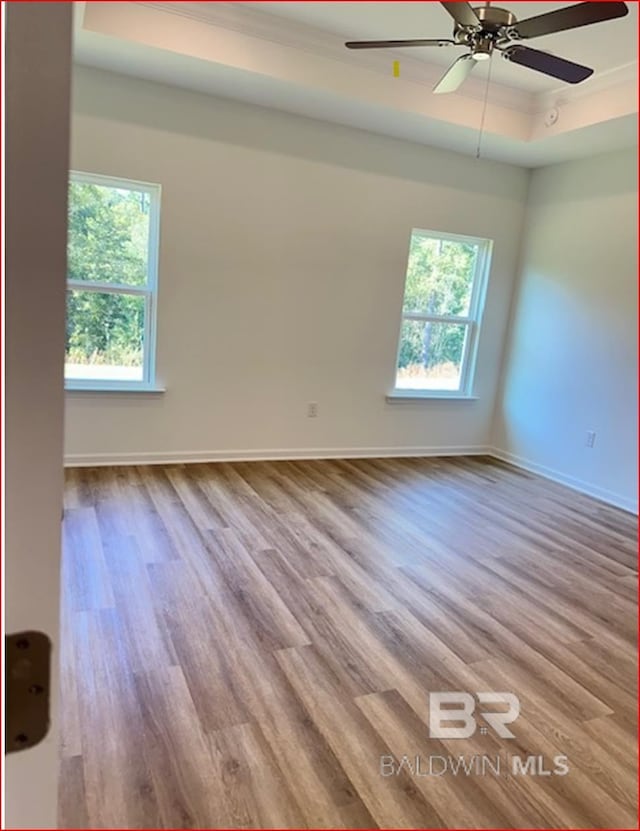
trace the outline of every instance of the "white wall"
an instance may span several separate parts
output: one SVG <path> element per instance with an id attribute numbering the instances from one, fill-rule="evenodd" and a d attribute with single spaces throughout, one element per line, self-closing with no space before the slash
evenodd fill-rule
<path id="1" fill-rule="evenodd" d="M 50 731 L 41 744 L 6 756 L 4 828 L 56 828 L 58 743 L 57 727 L 59 632 L 60 544 L 63 474 L 63 378 L 66 271 L 66 218 L 69 136 L 72 4 L 58 3 L 11 3 L 6 6 L 6 204 L 5 359 L 6 387 L 5 528 L 4 575 L 5 629 L 8 634 L 39 629 L 52 640 Z"/>
<path id="2" fill-rule="evenodd" d="M 503 384 L 504 393 L 496 412 L 494 443 L 508 458 L 627 508 L 637 510 L 637 241 L 637 191 L 636 152 L 630 150 L 537 170 L 532 177 L 519 291 L 515 302 Z M 586 431 L 597 431 L 594 449 L 585 446 Z"/>
<path id="3" fill-rule="evenodd" d="M 224 455 L 362 450 L 480 448 L 488 443 L 524 211 L 529 172 L 507 165 L 482 161 L 329 124 L 80 67 L 75 74 L 72 165 L 77 169 L 162 184 L 158 372 L 167 392 L 156 396 L 72 393 L 67 395 L 66 453 L 68 461 L 214 458 Z M 479 355 L 475 401 L 387 404 L 385 394 L 392 388 L 408 243 L 413 226 L 495 239 L 494 258 Z M 319 403 L 318 419 L 305 417 L 309 400 Z"/>

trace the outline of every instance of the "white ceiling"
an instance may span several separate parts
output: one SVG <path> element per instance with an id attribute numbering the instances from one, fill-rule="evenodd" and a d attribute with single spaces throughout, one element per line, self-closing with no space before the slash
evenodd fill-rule
<path id="1" fill-rule="evenodd" d="M 453 20 L 438 2 L 322 2 L 241 2 L 236 5 L 319 28 L 338 36 L 340 40 L 351 39 L 391 39 L 433 37 L 450 37 L 453 30 Z M 535 47 L 592 67 L 599 74 L 637 60 L 638 2 L 630 2 L 628 17 L 572 31 L 556 33 L 536 40 Z M 502 60 L 493 60 L 492 80 L 514 88 L 537 92 L 544 92 L 558 88 L 558 82 L 554 79 Z M 411 58 L 446 67 L 461 51 L 453 48 L 411 48 L 399 52 Z M 567 6 L 564 2 L 513 2 L 506 0 L 493 5 L 509 8 L 521 20 Z"/>
<path id="2" fill-rule="evenodd" d="M 628 17 L 536 40 L 536 46 L 594 66 L 597 73 L 581 85 L 567 85 L 499 59 L 492 61 L 492 82 L 485 102 L 487 65 L 480 65 L 457 92 L 449 95 L 432 95 L 430 90 L 457 53 L 457 48 L 347 51 L 344 39 L 372 39 L 450 35 L 451 23 L 440 3 L 298 2 L 123 2 L 74 2 L 76 17 L 74 56 L 77 63 L 299 114 L 474 155 L 477 151 L 479 126 L 483 123 L 482 157 L 534 167 L 637 144 L 637 3 L 631 3 Z M 521 19 L 570 3 L 508 3 Z M 392 77 L 392 60 L 401 58 L 400 79 Z M 557 117 L 550 122 L 547 117 L 552 109 Z"/>

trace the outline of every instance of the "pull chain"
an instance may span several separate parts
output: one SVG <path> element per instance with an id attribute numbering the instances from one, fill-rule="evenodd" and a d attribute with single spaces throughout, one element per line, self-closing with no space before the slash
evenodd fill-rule
<path id="1" fill-rule="evenodd" d="M 476 159 L 480 159 L 481 147 L 487 109 L 489 88 L 490 85 L 493 57 L 492 53 L 489 63 L 487 76 L 482 113 L 476 153 Z"/>

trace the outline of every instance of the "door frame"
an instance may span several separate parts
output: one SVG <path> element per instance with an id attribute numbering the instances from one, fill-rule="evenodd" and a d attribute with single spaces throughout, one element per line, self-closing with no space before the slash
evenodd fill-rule
<path id="1" fill-rule="evenodd" d="M 4 828 L 55 828 L 57 823 L 58 738 L 57 733 L 60 573 L 60 545 L 63 475 L 64 366 L 67 209 L 72 34 L 72 2 L 9 2 L 4 5 L 5 81 L 5 236 L 5 326 L 5 417 L 4 614 L 5 632 L 42 631 L 52 640 L 51 683 L 51 725 L 45 740 L 33 747 L 5 756 L 4 781 Z"/>

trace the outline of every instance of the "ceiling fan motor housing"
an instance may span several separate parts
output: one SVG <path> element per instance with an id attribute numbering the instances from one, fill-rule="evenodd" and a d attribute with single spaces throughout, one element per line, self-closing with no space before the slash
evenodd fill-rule
<path id="1" fill-rule="evenodd" d="M 480 22 L 480 26 L 464 26 L 456 23 L 453 34 L 455 42 L 470 46 L 473 56 L 482 57 L 489 57 L 495 44 L 508 41 L 509 37 L 508 33 L 517 21 L 516 16 L 508 10 L 487 5 L 482 7 L 477 7 L 473 9 Z"/>
<path id="2" fill-rule="evenodd" d="M 473 9 L 481 25 L 467 26 L 456 24 L 454 31 L 454 38 L 458 43 L 466 45 L 471 49 L 471 57 L 477 61 L 489 59 L 496 45 L 508 41 L 507 31 L 517 22 L 516 15 L 505 9 L 488 5 L 481 7 L 477 7 Z"/>
<path id="3" fill-rule="evenodd" d="M 508 10 L 491 6 L 473 8 L 482 25 L 483 30 L 487 32 L 497 32 L 502 28 L 514 25 L 517 21 L 516 16 Z"/>

